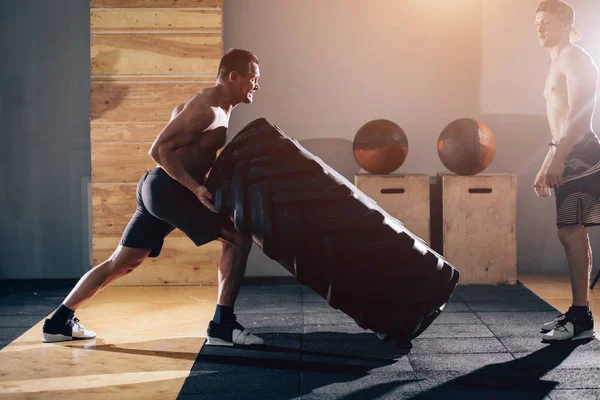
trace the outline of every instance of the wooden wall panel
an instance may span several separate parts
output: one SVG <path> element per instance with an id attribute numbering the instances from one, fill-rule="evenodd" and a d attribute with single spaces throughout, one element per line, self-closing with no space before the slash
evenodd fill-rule
<path id="1" fill-rule="evenodd" d="M 222 0 L 91 0 L 90 3 L 92 9 L 97 8 L 215 8 L 222 9 Z"/>
<path id="2" fill-rule="evenodd" d="M 214 84 L 206 82 L 192 83 L 148 83 L 106 82 L 91 82 L 91 113 L 92 123 L 97 122 L 109 123 L 122 122 L 134 122 L 151 123 L 155 122 L 165 124 L 169 121 L 173 109 L 180 103 L 198 91 Z"/>
<path id="3" fill-rule="evenodd" d="M 221 36 L 216 34 L 138 35 L 109 34 L 111 35 L 93 35 L 91 41 L 92 63 L 91 61 L 92 74 L 102 74 L 106 75 L 117 74 L 141 75 L 150 74 L 158 74 L 162 75 L 175 74 L 215 75 L 222 55 L 222 45 Z M 144 62 L 139 61 L 143 58 Z"/>
<path id="4" fill-rule="evenodd" d="M 129 220 L 136 210 L 136 184 L 107 184 L 97 183 L 92 186 L 92 217 L 93 233 L 96 235 L 121 235 Z"/>
<path id="5" fill-rule="evenodd" d="M 147 155 L 151 145 L 151 142 L 125 142 L 121 143 L 117 142 L 93 142 L 91 148 L 92 149 L 91 158 L 93 167 L 92 172 L 92 182 L 108 182 L 137 183 L 143 174 L 156 166 L 156 163 Z"/>
<path id="6" fill-rule="evenodd" d="M 180 83 L 213 85 L 215 76 L 193 75 L 171 75 L 167 76 L 163 75 L 134 75 L 136 74 L 128 75 L 107 75 L 97 74 L 91 76 L 91 81 L 96 82 L 101 82 L 105 83 L 109 82 L 134 84 L 161 83 L 165 84 L 168 83 Z"/>
<path id="7" fill-rule="evenodd" d="M 222 15 L 220 9 L 208 10 L 164 10 L 158 11 L 150 9 L 102 9 L 100 10 L 92 10 L 90 16 L 92 33 L 99 33 L 126 30 L 130 32 L 140 32 L 160 30 L 179 31 L 222 31 Z"/>
<path id="8" fill-rule="evenodd" d="M 121 235 L 130 219 L 136 209 L 136 194 L 137 184 L 123 184 L 97 183 L 92 186 L 92 221 L 94 234 L 103 235 Z M 177 229 L 171 233 L 171 236 L 180 236 L 185 235 Z"/>
<path id="9" fill-rule="evenodd" d="M 163 123 L 158 124 L 146 123 L 104 123 L 95 123 L 91 125 L 91 138 L 92 142 L 153 142 L 160 131 L 164 128 L 165 124 Z"/>
<path id="10" fill-rule="evenodd" d="M 216 285 L 218 267 L 222 250 L 222 243 L 214 241 L 198 247 L 186 236 L 175 236 L 171 234 L 166 239 L 160 255 L 156 258 L 148 258 L 137 268 L 131 273 L 117 280 L 113 284 L 124 285 Z M 109 258 L 119 243 L 120 236 L 97 236 L 93 238 L 94 261 L 95 265 Z"/>
<path id="11" fill-rule="evenodd" d="M 222 0 L 91 0 L 90 22 L 91 34 L 91 108 L 93 253 L 95 265 L 109 257 L 117 246 L 120 238 L 136 207 L 135 195 L 137 182 L 146 171 L 156 166 L 147 153 L 156 136 L 168 122 L 175 107 L 202 89 L 213 85 L 223 50 Z M 198 248 L 180 230 L 174 230 L 167 239 L 160 257 L 147 260 L 132 273 L 115 282 L 122 285 L 215 285 L 222 246 L 216 241 Z"/>

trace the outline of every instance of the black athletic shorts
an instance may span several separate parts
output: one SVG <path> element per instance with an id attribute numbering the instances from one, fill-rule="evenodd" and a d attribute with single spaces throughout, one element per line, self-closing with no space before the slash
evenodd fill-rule
<path id="1" fill-rule="evenodd" d="M 150 257 L 157 257 L 160 253 L 166 236 L 176 228 L 180 229 L 184 233 L 198 246 L 202 245 L 217 239 L 220 235 L 221 227 L 232 223 L 207 208 L 201 203 L 194 193 L 169 176 L 162 168 L 157 167 L 143 175 L 138 183 L 136 197 L 137 207 L 122 236 L 120 244 L 127 247 L 151 249 Z"/>
<path id="2" fill-rule="evenodd" d="M 555 188 L 557 219 L 557 226 L 572 225 L 578 225 L 589 226 L 600 225 L 600 142 L 598 138 L 593 132 L 589 132 L 578 140 L 565 160 L 565 168 L 563 174 L 563 184 Z"/>

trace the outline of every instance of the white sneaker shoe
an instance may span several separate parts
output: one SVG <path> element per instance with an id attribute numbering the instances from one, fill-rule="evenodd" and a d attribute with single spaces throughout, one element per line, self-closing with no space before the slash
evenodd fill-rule
<path id="1" fill-rule="evenodd" d="M 264 340 L 252 334 L 240 324 L 236 321 L 231 324 L 217 324 L 212 321 L 210 321 L 207 332 L 207 339 L 206 344 L 212 346 L 232 346 L 236 345 L 243 346 L 262 345 L 264 344 Z"/>
<path id="2" fill-rule="evenodd" d="M 558 326 L 559 322 L 563 321 L 565 318 L 565 314 L 560 314 L 559 316 L 552 321 L 542 324 L 541 329 L 544 332 L 548 332 L 554 329 Z"/>
<path id="3" fill-rule="evenodd" d="M 49 343 L 66 341 L 92 339 L 96 337 L 96 332 L 87 329 L 79 324 L 79 320 L 77 318 L 73 318 L 65 324 L 55 324 L 52 320 L 48 319 L 45 320 L 42 333 L 42 342 Z"/>
<path id="4" fill-rule="evenodd" d="M 590 312 L 587 318 L 578 318 L 570 311 L 568 311 L 563 319 L 559 321 L 556 327 L 547 333 L 543 335 L 542 340 L 547 341 L 579 340 L 592 338 L 595 336 L 594 329 L 594 321 Z"/>

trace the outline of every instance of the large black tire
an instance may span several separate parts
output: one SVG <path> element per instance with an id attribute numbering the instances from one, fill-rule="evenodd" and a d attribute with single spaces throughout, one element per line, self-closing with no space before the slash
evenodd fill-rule
<path id="1" fill-rule="evenodd" d="M 440 313 L 455 289 L 460 272 L 348 181 L 266 119 L 257 119 L 246 126 L 223 150 L 217 159 L 207 182 L 208 189 L 215 195 L 215 208 L 232 220 L 236 229 L 253 238 L 267 256 L 276 261 L 295 276 L 299 282 L 311 288 L 328 301 L 329 305 L 349 315 L 361 327 L 379 333 L 381 337 L 404 344 L 422 333 Z"/>

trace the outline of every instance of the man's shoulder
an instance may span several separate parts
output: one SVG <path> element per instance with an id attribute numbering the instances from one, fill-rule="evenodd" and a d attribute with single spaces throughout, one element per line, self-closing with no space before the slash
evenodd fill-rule
<path id="1" fill-rule="evenodd" d="M 214 114 L 214 96 L 208 88 L 200 91 L 191 96 L 186 102 L 186 108 L 190 109 L 191 112 L 198 114 L 210 115 Z"/>
<path id="2" fill-rule="evenodd" d="M 587 68 L 592 68 L 596 69 L 596 65 L 592 57 L 586 50 L 581 47 L 574 45 L 572 45 L 565 51 L 563 59 L 563 63 L 566 67 Z"/>
<path id="3" fill-rule="evenodd" d="M 185 102 L 180 105 L 181 109 L 177 114 L 178 118 L 190 124 L 195 125 L 199 124 L 202 125 L 211 126 L 216 118 L 216 114 L 214 109 L 210 100 L 210 94 L 200 91 L 190 96 Z"/>
<path id="4" fill-rule="evenodd" d="M 187 101 L 188 104 L 197 107 L 209 107 L 213 102 L 214 96 L 212 88 L 204 88 L 190 96 Z"/>

